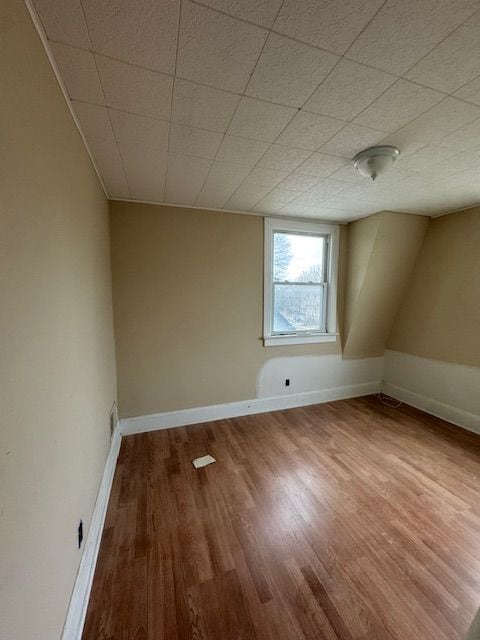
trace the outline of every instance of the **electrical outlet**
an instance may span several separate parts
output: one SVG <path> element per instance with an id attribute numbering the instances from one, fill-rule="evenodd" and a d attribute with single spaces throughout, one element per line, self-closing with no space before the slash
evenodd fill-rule
<path id="1" fill-rule="evenodd" d="M 285 379 L 285 385 L 286 387 L 290 386 L 290 379 Z"/>
<path id="2" fill-rule="evenodd" d="M 112 438 L 118 422 L 118 410 L 116 402 L 114 402 L 110 413 L 109 420 L 110 437 Z"/>
<path id="3" fill-rule="evenodd" d="M 110 437 L 112 437 L 115 429 L 115 421 L 113 411 L 110 415 Z"/>
<path id="4" fill-rule="evenodd" d="M 77 530 L 78 544 L 78 548 L 80 549 L 82 544 L 83 538 L 83 522 L 84 521 L 80 520 L 79 525 Z"/>

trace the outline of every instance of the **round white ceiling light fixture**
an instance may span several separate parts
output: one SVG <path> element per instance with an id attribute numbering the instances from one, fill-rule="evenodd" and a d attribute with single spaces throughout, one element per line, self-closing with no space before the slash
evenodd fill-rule
<path id="1" fill-rule="evenodd" d="M 360 152 L 353 158 L 353 165 L 361 175 L 375 180 L 377 176 L 389 169 L 400 155 L 400 151 L 396 147 L 388 145 L 371 147 Z"/>

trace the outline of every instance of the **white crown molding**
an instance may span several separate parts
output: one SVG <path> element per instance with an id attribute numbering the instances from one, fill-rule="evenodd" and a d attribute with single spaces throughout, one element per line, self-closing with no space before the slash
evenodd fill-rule
<path id="1" fill-rule="evenodd" d="M 430 219 L 434 219 L 452 214 L 470 210 L 471 209 L 480 208 L 480 203 L 476 203 L 474 204 L 460 208 L 432 215 Z"/>
<path id="2" fill-rule="evenodd" d="M 151 201 L 131 198 L 126 198 L 108 197 L 109 201 L 116 202 L 125 202 L 129 203 L 150 205 L 157 206 L 165 206 L 186 209 L 191 209 L 205 212 L 224 213 L 228 213 L 266 218 L 275 218 L 283 220 L 292 220 L 301 222 L 320 223 L 335 225 L 347 225 L 351 220 L 340 221 L 301 217 L 295 217 L 284 215 L 262 213 L 256 212 L 214 208 L 210 208 L 192 205 L 164 202 Z"/>

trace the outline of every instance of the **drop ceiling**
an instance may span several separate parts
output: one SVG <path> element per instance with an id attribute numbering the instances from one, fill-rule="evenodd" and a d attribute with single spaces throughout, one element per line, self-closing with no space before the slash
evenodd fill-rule
<path id="1" fill-rule="evenodd" d="M 109 197 L 237 211 L 348 221 L 385 209 L 424 215 L 435 215 L 480 203 L 480 0 L 224 0 L 34 0 L 35 9 L 84 136 Z M 402 153 L 393 169 L 373 183 L 355 173 L 350 160 L 359 150 L 378 143 L 396 145 Z"/>

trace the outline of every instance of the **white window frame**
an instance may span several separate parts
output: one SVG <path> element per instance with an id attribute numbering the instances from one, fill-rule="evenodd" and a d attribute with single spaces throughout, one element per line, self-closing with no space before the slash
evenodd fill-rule
<path id="1" fill-rule="evenodd" d="M 286 219 L 265 218 L 264 231 L 264 331 L 263 336 L 264 346 L 277 346 L 314 343 L 333 342 L 337 341 L 337 286 L 339 239 L 339 225 L 298 221 Z M 274 333 L 272 320 L 273 302 L 273 236 L 275 232 L 300 233 L 316 235 L 323 235 L 328 237 L 326 321 L 326 332 L 306 331 Z"/>

